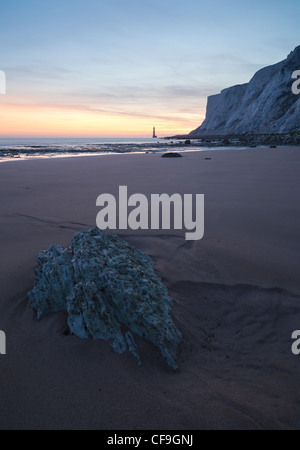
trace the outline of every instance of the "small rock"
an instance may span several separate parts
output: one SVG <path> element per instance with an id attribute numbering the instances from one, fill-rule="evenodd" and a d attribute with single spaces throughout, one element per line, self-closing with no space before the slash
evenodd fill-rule
<path id="1" fill-rule="evenodd" d="M 172 153 L 167 153 L 163 155 L 162 154 L 162 158 L 181 158 L 182 156 L 181 154 L 174 152 L 170 152 Z"/>

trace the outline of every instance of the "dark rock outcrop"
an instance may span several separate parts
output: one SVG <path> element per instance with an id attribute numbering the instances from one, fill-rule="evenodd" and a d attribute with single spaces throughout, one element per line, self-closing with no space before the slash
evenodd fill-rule
<path id="1" fill-rule="evenodd" d="M 163 155 L 162 154 L 162 158 L 181 158 L 182 156 L 181 154 L 174 152 L 169 152 L 171 153 L 167 153 Z"/>

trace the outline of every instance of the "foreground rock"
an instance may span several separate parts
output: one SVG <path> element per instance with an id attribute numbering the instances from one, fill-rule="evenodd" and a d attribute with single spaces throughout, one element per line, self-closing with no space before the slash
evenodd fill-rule
<path id="1" fill-rule="evenodd" d="M 176 360 L 178 346 L 181 341 L 181 334 L 176 328 L 170 314 L 172 304 L 166 288 L 154 272 L 152 260 L 117 237 L 108 235 L 95 228 L 87 232 L 82 232 L 75 235 L 70 248 L 64 249 L 59 246 L 53 246 L 39 255 L 37 268 L 34 277 L 34 288 L 29 294 L 30 305 L 36 310 L 39 319 L 51 313 L 67 310 L 69 327 L 72 333 L 81 338 L 88 338 L 90 334 L 94 339 L 112 340 L 112 346 L 117 353 L 124 353 L 128 348 L 140 362 L 133 334 L 143 337 L 159 348 L 169 366 L 175 370 L 178 368 Z"/>

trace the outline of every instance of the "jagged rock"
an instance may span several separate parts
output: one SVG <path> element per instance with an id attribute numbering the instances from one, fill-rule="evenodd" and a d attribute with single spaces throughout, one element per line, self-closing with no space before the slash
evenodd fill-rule
<path id="1" fill-rule="evenodd" d="M 141 336 L 154 344 L 161 352 L 170 367 L 177 369 L 176 359 L 178 346 L 182 338 L 170 315 L 172 303 L 167 290 L 155 273 L 151 259 L 116 236 L 108 235 L 95 228 L 87 232 L 80 232 L 74 236 L 71 247 L 67 249 L 57 246 L 52 246 L 46 251 L 40 253 L 34 277 L 34 288 L 29 294 L 30 305 L 36 310 L 39 319 L 51 313 L 67 310 L 69 327 L 72 333 L 81 338 L 88 338 L 90 334 L 94 339 L 112 340 L 112 346 L 117 353 L 124 353 L 128 348 L 140 362 L 133 334 Z"/>
<path id="2" fill-rule="evenodd" d="M 300 129 L 300 96 L 292 94 L 292 73 L 300 68 L 300 45 L 283 61 L 264 68 L 257 72 L 249 83 L 235 86 L 225 89 L 221 93 L 208 98 L 206 118 L 202 125 L 190 133 L 191 138 L 199 137 L 207 135 L 228 135 L 247 134 L 289 133 Z"/>

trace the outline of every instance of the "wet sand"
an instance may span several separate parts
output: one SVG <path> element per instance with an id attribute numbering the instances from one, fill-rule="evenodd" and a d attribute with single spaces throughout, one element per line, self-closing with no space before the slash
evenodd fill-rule
<path id="1" fill-rule="evenodd" d="M 7 334 L 7 356 L 0 355 L 0 429 L 158 429 L 178 430 L 201 429 L 300 429 L 300 395 L 298 391 L 300 359 L 291 352 L 291 333 L 300 328 L 300 176 L 300 148 L 280 148 L 186 153 L 180 159 L 162 159 L 159 154 L 139 155 L 119 155 L 6 162 L 0 165 L 0 329 Z M 121 231 L 120 236 L 153 258 L 157 270 L 175 301 L 172 315 L 183 336 L 179 357 L 180 370 L 176 373 L 169 371 L 158 350 L 144 340 L 136 338 L 143 365 L 140 369 L 131 353 L 116 355 L 107 343 L 63 335 L 67 327 L 65 314 L 59 313 L 39 321 L 28 305 L 27 294 L 33 287 L 33 274 L 38 253 L 53 244 L 68 246 L 75 232 L 95 226 L 97 212 L 96 199 L 102 193 L 117 194 L 120 185 L 127 185 L 130 193 L 193 193 L 205 194 L 205 235 L 202 241 L 186 242 L 182 231 Z"/>

